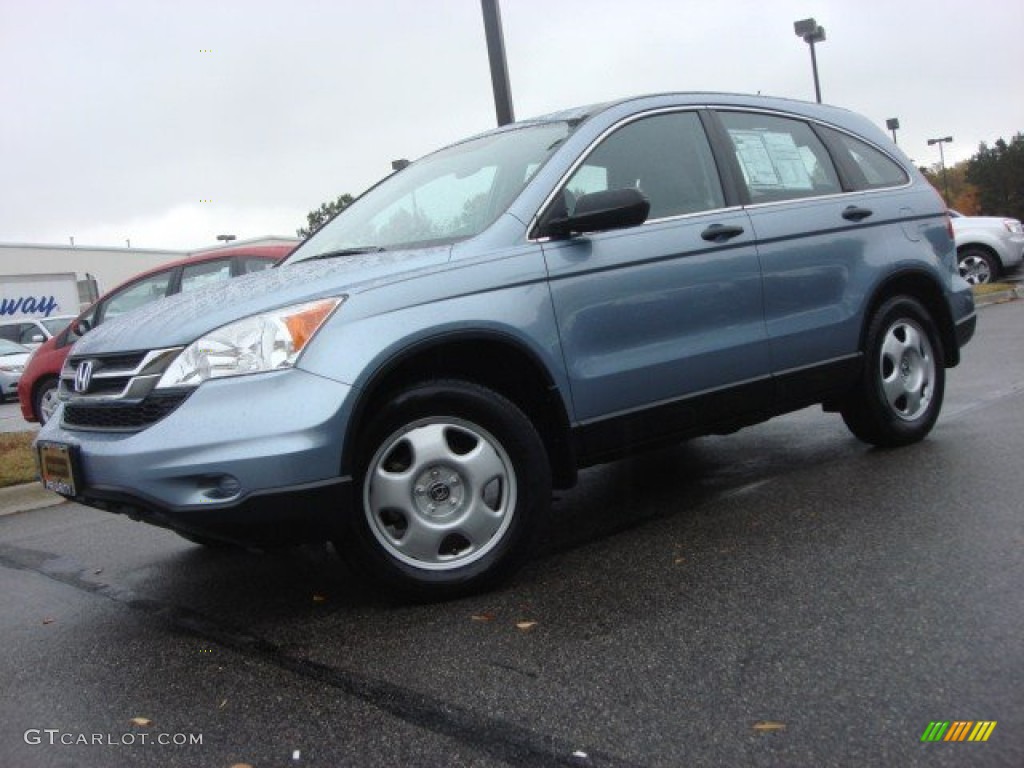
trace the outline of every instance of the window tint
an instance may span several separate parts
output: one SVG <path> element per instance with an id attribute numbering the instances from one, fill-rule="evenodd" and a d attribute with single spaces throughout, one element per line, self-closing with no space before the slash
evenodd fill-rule
<path id="1" fill-rule="evenodd" d="M 184 293 L 192 291 L 215 282 L 231 278 L 231 259 L 222 259 L 220 260 L 203 262 L 185 265 L 182 269 L 182 273 L 179 292 Z"/>
<path id="2" fill-rule="evenodd" d="M 755 113 L 721 112 L 720 116 L 728 133 L 753 204 L 842 192 L 838 176 L 826 149 L 807 124 L 797 120 Z"/>
<path id="3" fill-rule="evenodd" d="M 275 264 L 275 260 L 253 257 L 241 257 L 239 260 L 240 274 L 246 274 L 260 271 L 271 268 Z"/>
<path id="4" fill-rule="evenodd" d="M 651 203 L 650 220 L 724 207 L 724 198 L 709 144 L 698 116 L 693 111 L 653 116 L 627 124 L 603 141 L 574 173 L 566 186 L 565 203 L 570 213 L 575 201 L 583 194 L 606 190 L 635 187 L 647 196 Z"/>
<path id="5" fill-rule="evenodd" d="M 169 270 L 143 279 L 125 288 L 108 299 L 98 316 L 97 322 L 102 322 L 164 297 L 167 293 L 173 270 Z"/>
<path id="6" fill-rule="evenodd" d="M 867 189 L 900 186 L 908 182 L 909 178 L 905 171 L 892 159 L 880 151 L 860 140 L 848 135 L 832 129 L 822 128 L 834 150 L 841 153 L 845 153 L 851 162 L 849 170 L 856 189 Z"/>

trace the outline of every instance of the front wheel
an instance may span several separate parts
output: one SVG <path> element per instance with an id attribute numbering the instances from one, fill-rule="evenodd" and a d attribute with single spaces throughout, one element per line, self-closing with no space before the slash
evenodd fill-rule
<path id="1" fill-rule="evenodd" d="M 927 310 L 911 297 L 899 296 L 888 300 L 877 310 L 871 321 L 866 338 L 864 372 L 859 388 L 840 411 L 845 423 L 855 436 L 865 442 L 881 447 L 895 447 L 919 441 L 930 432 L 940 412 L 944 393 L 945 372 L 943 350 L 934 324 Z"/>
<path id="2" fill-rule="evenodd" d="M 958 254 L 958 269 L 961 276 L 971 285 L 987 284 L 993 282 L 998 276 L 1000 272 L 1000 266 L 996 258 L 986 251 L 976 248 L 969 247 Z"/>
<path id="3" fill-rule="evenodd" d="M 50 378 L 43 382 L 37 389 L 33 404 L 36 417 L 41 424 L 47 423 L 53 416 L 59 406 L 58 389 L 58 383 L 56 379 Z"/>
<path id="4" fill-rule="evenodd" d="M 511 574 L 526 558 L 549 508 L 551 489 L 550 469 L 544 444 L 533 424 L 516 405 L 492 390 L 465 381 L 438 381 L 412 386 L 389 401 L 359 441 L 353 512 L 337 548 L 359 568 L 394 589 L 416 598 L 443 599 L 490 587 Z"/>

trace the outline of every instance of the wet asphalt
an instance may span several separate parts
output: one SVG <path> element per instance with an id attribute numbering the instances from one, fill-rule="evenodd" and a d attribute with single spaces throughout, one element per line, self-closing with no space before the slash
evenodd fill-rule
<path id="1" fill-rule="evenodd" d="M 69 503 L 0 518 L 0 766 L 500 766 L 1024 766 L 1024 482 L 1024 300 L 984 309 L 962 366 L 950 372 L 944 412 L 929 440 L 898 451 L 873 451 L 850 437 L 839 418 L 811 409 L 724 437 L 711 437 L 585 472 L 579 487 L 557 496 L 548 544 L 515 580 L 498 592 L 438 605 L 402 605 L 356 579 L 326 546 L 263 553 L 205 550 L 158 529 Z M 921 743 L 930 721 L 997 721 L 986 743 Z"/>

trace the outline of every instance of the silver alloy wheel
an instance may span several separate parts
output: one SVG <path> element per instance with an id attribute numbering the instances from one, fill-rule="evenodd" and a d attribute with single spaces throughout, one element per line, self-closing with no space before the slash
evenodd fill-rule
<path id="1" fill-rule="evenodd" d="M 513 463 L 502 446 L 491 434 L 478 425 L 451 417 L 435 417 L 412 422 L 388 437 L 370 462 L 363 488 L 364 511 L 372 533 L 388 554 L 408 565 L 425 570 L 444 571 L 460 568 L 480 559 L 500 543 L 511 523 L 516 505 L 517 485 Z"/>
<path id="2" fill-rule="evenodd" d="M 984 257 L 972 253 L 967 255 L 959 261 L 959 273 L 970 285 L 986 284 L 992 281 L 992 271 L 988 261 Z"/>
<path id="3" fill-rule="evenodd" d="M 936 377 L 935 357 L 928 336 L 917 323 L 902 317 L 888 328 L 881 345 L 879 366 L 882 388 L 886 400 L 893 412 L 902 420 L 913 421 L 927 411 L 933 397 Z"/>
<path id="4" fill-rule="evenodd" d="M 44 390 L 39 399 L 39 415 L 40 421 L 43 425 L 50 420 L 56 411 L 59 404 L 58 389 L 56 384 Z"/>

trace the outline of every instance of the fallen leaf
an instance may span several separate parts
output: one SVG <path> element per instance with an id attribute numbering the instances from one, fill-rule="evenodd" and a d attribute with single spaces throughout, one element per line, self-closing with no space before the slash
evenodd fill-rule
<path id="1" fill-rule="evenodd" d="M 675 564 L 682 564 L 686 562 L 685 558 L 681 557 L 677 557 L 674 561 Z"/>
<path id="2" fill-rule="evenodd" d="M 572 753 L 572 758 L 583 759 L 588 759 L 588 754 L 581 750 L 577 750 Z"/>
<path id="3" fill-rule="evenodd" d="M 326 596 L 319 594 L 314 594 L 312 598 L 314 603 L 321 603 L 326 602 L 327 598 Z"/>
<path id="4" fill-rule="evenodd" d="M 230 765 L 230 768 L 252 768 L 254 767 L 250 764 L 246 763 L 238 763 Z"/>
<path id="5" fill-rule="evenodd" d="M 769 732 L 785 730 L 786 728 L 786 724 L 781 722 L 773 721 L 759 721 L 753 725 L 753 729 L 760 732 Z"/>
<path id="6" fill-rule="evenodd" d="M 522 631 L 529 631 L 539 623 L 536 621 L 521 621 L 516 623 L 517 628 Z"/>
<path id="7" fill-rule="evenodd" d="M 134 717 L 129 721 L 134 725 L 142 727 L 148 727 L 153 725 L 153 721 L 147 718 L 143 717 Z"/>
<path id="8" fill-rule="evenodd" d="M 219 709 L 223 709 L 226 705 L 228 700 L 226 699 L 224 699 L 219 706 Z"/>
<path id="9" fill-rule="evenodd" d="M 53 623 L 54 623 L 55 619 L 48 617 L 47 617 L 42 620 L 42 624 L 47 625 Z"/>
<path id="10" fill-rule="evenodd" d="M 487 612 L 489 613 L 474 614 L 471 618 L 473 621 L 482 622 L 489 622 L 494 621 L 496 617 L 495 614 Z"/>

